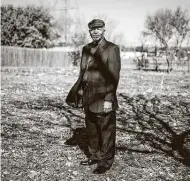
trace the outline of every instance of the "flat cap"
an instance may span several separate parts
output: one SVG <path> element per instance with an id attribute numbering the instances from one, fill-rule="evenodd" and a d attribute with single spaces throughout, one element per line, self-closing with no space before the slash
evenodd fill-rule
<path id="1" fill-rule="evenodd" d="M 104 21 L 99 19 L 94 19 L 88 23 L 88 26 L 90 29 L 96 27 L 104 27 L 105 25 Z"/>

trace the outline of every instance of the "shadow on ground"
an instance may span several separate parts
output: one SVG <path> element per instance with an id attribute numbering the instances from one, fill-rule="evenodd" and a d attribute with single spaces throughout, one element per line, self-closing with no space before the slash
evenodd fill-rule
<path id="1" fill-rule="evenodd" d="M 117 147 L 117 151 L 125 151 L 150 154 L 157 153 L 162 153 L 168 156 L 172 157 L 176 160 L 179 161 L 185 165 L 190 166 L 190 118 L 190 99 L 187 99 L 187 97 L 177 97 L 165 96 L 159 97 L 155 96 L 151 98 L 147 98 L 143 95 L 138 95 L 135 97 L 129 97 L 121 93 L 119 97 L 122 104 L 118 112 L 118 124 L 117 129 L 120 142 Z M 88 157 L 87 141 L 85 131 L 85 127 L 73 129 L 73 136 L 66 142 L 74 143 L 80 147 Z M 130 138 L 129 140 L 125 140 L 125 136 Z M 124 136 L 119 135 L 122 133 Z"/>
<path id="2" fill-rule="evenodd" d="M 119 150 L 137 152 L 147 153 L 152 152 L 160 152 L 172 157 L 177 160 L 186 165 L 190 166 L 190 118 L 190 99 L 187 99 L 187 97 L 180 97 L 165 96 L 159 97 L 155 96 L 151 98 L 148 98 L 143 95 L 139 95 L 135 97 L 129 97 L 123 94 L 120 94 L 120 97 L 127 106 L 119 111 L 119 116 L 118 120 L 120 124 L 117 130 L 127 134 L 131 137 L 130 144 L 122 146 L 118 148 Z"/>
<path id="3" fill-rule="evenodd" d="M 143 95 L 139 95 L 131 97 L 123 94 L 119 94 L 120 108 L 117 114 L 117 132 L 118 138 L 117 151 L 123 151 L 145 153 L 149 154 L 162 153 L 175 159 L 186 165 L 190 166 L 190 119 L 189 121 L 190 113 L 190 98 L 177 96 L 176 97 L 168 96 L 156 97 L 148 98 Z M 52 119 L 43 123 L 43 120 L 37 124 L 45 124 L 50 127 L 55 126 L 66 127 L 72 131 L 72 136 L 67 141 L 73 146 L 78 145 L 87 157 L 89 156 L 87 145 L 87 139 L 84 126 L 74 127 L 72 126 L 72 122 L 80 123 L 84 122 L 84 116 L 81 110 L 76 110 L 67 106 L 60 100 L 45 98 L 41 98 L 30 102 L 23 102 L 19 101 L 9 102 L 9 104 L 13 104 L 18 109 L 23 109 L 25 108 L 35 110 L 49 110 L 59 112 L 60 116 L 65 117 L 67 121 L 55 123 Z M 14 132 L 10 135 L 13 140 L 16 135 L 16 130 L 19 130 L 19 126 L 15 124 L 9 124 L 9 128 Z M 43 135 L 49 137 L 50 142 L 60 139 L 59 137 Z M 4 116 L 11 114 L 11 113 L 4 109 L 1 110 Z M 5 129 L 2 134 L 2 138 L 8 138 Z M 26 127 L 27 134 L 35 134 L 34 132 L 30 132 Z M 34 121 L 34 119 L 30 117 L 30 119 Z M 5 122 L 1 123 L 5 125 Z M 39 134 L 35 135 L 39 137 Z"/>

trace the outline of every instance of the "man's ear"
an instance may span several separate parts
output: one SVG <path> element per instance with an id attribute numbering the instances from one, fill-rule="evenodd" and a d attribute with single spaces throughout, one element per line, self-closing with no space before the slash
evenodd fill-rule
<path id="1" fill-rule="evenodd" d="M 103 28 L 105 33 L 105 30 L 106 32 L 105 26 Z"/>

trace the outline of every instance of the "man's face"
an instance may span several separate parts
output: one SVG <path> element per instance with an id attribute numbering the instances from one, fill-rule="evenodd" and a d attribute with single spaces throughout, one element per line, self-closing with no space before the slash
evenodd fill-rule
<path id="1" fill-rule="evenodd" d="M 105 27 L 96 27 L 92 28 L 89 30 L 91 38 L 94 40 L 92 41 L 98 41 L 103 38 L 104 38 Z"/>

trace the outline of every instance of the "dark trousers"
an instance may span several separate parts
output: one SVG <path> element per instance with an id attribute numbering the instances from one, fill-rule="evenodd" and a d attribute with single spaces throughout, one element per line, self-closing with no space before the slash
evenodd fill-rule
<path id="1" fill-rule="evenodd" d="M 114 160 L 115 150 L 116 129 L 116 115 L 115 111 L 105 114 L 92 113 L 88 108 L 85 112 L 86 118 L 85 116 L 85 120 L 88 140 L 89 153 L 90 151 L 91 155 L 90 159 L 99 160 L 99 165 L 102 165 L 106 167 L 111 167 L 112 164 Z"/>

